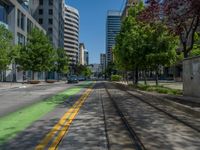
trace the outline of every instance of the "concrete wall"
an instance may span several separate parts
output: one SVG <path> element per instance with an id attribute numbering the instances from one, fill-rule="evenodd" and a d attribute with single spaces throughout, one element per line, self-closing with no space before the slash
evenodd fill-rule
<path id="1" fill-rule="evenodd" d="M 200 97 L 200 56 L 196 57 L 190 58 L 189 59 L 185 59 L 183 63 L 183 83 L 184 95 L 189 96 Z"/>

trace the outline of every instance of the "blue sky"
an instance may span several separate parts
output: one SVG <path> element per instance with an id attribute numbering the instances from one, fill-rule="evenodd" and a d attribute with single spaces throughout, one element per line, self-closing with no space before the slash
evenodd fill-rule
<path id="1" fill-rule="evenodd" d="M 80 42 L 83 42 L 89 52 L 89 63 L 99 63 L 100 56 L 100 52 L 101 53 L 105 52 L 105 43 L 106 33 L 105 35 L 106 29 L 106 15 L 108 10 L 121 10 L 125 1 L 126 0 L 65 0 L 67 5 L 73 6 L 74 7 L 79 10 L 80 18 Z"/>

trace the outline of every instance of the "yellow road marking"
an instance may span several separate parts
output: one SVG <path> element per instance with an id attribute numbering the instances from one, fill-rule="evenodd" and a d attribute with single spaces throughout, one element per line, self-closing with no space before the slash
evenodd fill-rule
<path id="1" fill-rule="evenodd" d="M 74 111 L 70 117 L 65 124 L 65 125 L 61 130 L 58 135 L 53 142 L 48 150 L 55 150 L 60 142 L 64 136 L 68 131 L 69 127 L 80 110 L 81 107 L 91 92 L 93 90 L 90 90 L 87 94 L 86 92 L 86 96 L 81 102 L 78 106 L 78 107 L 74 109 Z"/>
<path id="2" fill-rule="evenodd" d="M 65 126 L 66 123 L 65 123 L 68 118 L 72 118 L 71 117 L 74 113 L 74 112 L 76 109 L 76 107 L 79 107 L 80 110 L 80 104 L 84 103 L 82 102 L 90 95 L 87 93 L 90 93 L 91 89 L 87 89 L 84 93 L 79 99 L 63 116 L 59 121 L 52 129 L 39 144 L 35 149 L 36 150 L 43 150 L 52 139 L 57 132 L 63 127 L 61 126 Z"/>

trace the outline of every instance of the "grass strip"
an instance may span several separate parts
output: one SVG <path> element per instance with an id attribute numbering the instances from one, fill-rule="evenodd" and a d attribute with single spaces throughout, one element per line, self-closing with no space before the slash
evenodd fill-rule
<path id="1" fill-rule="evenodd" d="M 155 92 L 164 94 L 177 95 L 182 95 L 182 90 L 167 88 L 169 87 L 165 87 L 161 85 L 155 86 L 157 85 L 147 85 L 140 84 L 136 85 L 128 85 L 131 87 L 144 91 Z"/>
<path id="2" fill-rule="evenodd" d="M 68 89 L 63 92 L 56 94 L 56 95 L 32 105 L 15 112 L 8 115 L 0 118 L 0 144 L 2 144 L 7 141 L 14 137 L 20 132 L 22 131 L 29 126 L 35 121 L 39 119 L 49 112 L 53 110 L 56 106 L 64 102 L 65 100 L 71 96 L 76 94 L 81 91 L 81 89 L 90 85 L 92 83 L 90 82 L 86 82 L 81 85 L 74 87 Z"/>

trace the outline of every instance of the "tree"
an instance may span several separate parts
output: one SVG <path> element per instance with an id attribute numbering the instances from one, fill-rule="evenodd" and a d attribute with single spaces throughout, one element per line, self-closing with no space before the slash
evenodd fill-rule
<path id="1" fill-rule="evenodd" d="M 192 51 L 191 50 L 190 55 L 191 57 L 196 56 L 200 56 L 200 33 L 196 33 L 195 36 L 195 41 Z"/>
<path id="2" fill-rule="evenodd" d="M 111 75 L 114 74 L 116 74 L 116 67 L 115 63 L 109 62 L 105 70 L 105 78 L 107 78 L 111 79 Z"/>
<path id="3" fill-rule="evenodd" d="M 32 72 L 32 80 L 34 80 L 34 73 L 36 72 L 49 71 L 54 67 L 55 61 L 55 51 L 49 41 L 48 37 L 40 30 L 36 28 L 34 28 L 28 37 L 28 41 L 26 46 L 22 46 L 22 47 L 20 50 L 20 59 L 18 59 L 18 63 L 21 67 L 22 70 L 26 71 L 31 70 Z"/>
<path id="4" fill-rule="evenodd" d="M 2 79 L 2 71 L 7 69 L 9 64 L 11 63 L 12 57 L 9 57 L 13 50 L 12 41 L 13 37 L 11 32 L 7 29 L 6 29 L 4 25 L 0 25 L 0 65 L 1 81 Z"/>
<path id="5" fill-rule="evenodd" d="M 144 42 L 145 41 L 143 36 L 145 36 L 144 31 L 144 26 L 141 21 L 140 23 L 137 18 L 137 17 L 144 8 L 143 3 L 141 2 L 129 10 L 129 14 L 127 18 L 123 21 L 120 32 L 116 39 L 116 44 L 114 52 L 116 62 L 119 67 L 124 69 L 125 70 L 132 70 L 134 74 L 135 71 L 135 78 L 133 77 L 134 80 L 133 81 L 136 85 L 138 81 L 138 77 L 139 65 L 140 67 L 142 61 L 145 61 L 141 59 L 141 55 L 143 55 L 144 54 L 140 52 L 144 50 L 145 50 L 143 46 Z"/>
<path id="6" fill-rule="evenodd" d="M 12 48 L 11 42 L 13 37 L 12 38 L 12 33 L 6 29 L 4 25 L 0 25 L 0 71 L 5 70 L 6 70 L 11 61 L 11 59 L 9 59 L 9 53 L 11 52 Z"/>
<path id="7" fill-rule="evenodd" d="M 149 35 L 150 40 L 148 44 L 148 48 L 149 52 L 146 56 L 147 63 L 149 64 L 150 68 L 152 68 L 155 70 L 156 74 L 156 85 L 158 85 L 158 76 L 159 68 L 161 67 L 170 66 L 176 62 L 177 58 L 176 52 L 177 40 L 173 35 L 169 33 L 168 29 L 161 23 L 153 23 L 155 24 L 151 24 L 152 31 Z"/>
<path id="8" fill-rule="evenodd" d="M 90 68 L 86 66 L 82 73 L 82 75 L 86 77 L 90 77 L 92 74 L 92 72 Z"/>
<path id="9" fill-rule="evenodd" d="M 58 48 L 56 52 L 57 52 L 56 55 L 56 64 L 55 68 L 56 67 L 55 71 L 56 71 L 60 74 L 67 74 L 69 70 L 69 62 L 68 58 L 64 49 L 60 48 Z"/>
<path id="10" fill-rule="evenodd" d="M 148 7 L 143 13 L 140 17 L 142 19 L 151 22 L 155 22 L 155 20 L 159 20 L 165 23 L 172 32 L 179 36 L 181 45 L 181 49 L 184 54 L 184 58 L 188 57 L 189 52 L 193 49 L 194 45 L 195 32 L 196 32 L 199 25 L 200 19 L 200 0 L 148 0 Z"/>
<path id="11" fill-rule="evenodd" d="M 76 75 L 81 76 L 90 77 L 92 73 L 91 69 L 87 66 L 78 64 L 78 65 L 75 66 L 74 69 Z"/>
<path id="12" fill-rule="evenodd" d="M 133 82 L 136 84 L 138 83 L 138 74 L 139 70 L 145 72 L 145 75 L 148 69 L 152 69 L 156 71 L 157 79 L 156 77 L 156 82 L 158 85 L 158 70 L 160 66 L 164 66 L 173 64 L 176 59 L 176 53 L 175 48 L 177 39 L 171 34 L 163 23 L 158 21 L 154 22 L 149 22 L 141 20 L 141 16 L 140 16 L 145 9 L 149 9 L 143 7 L 142 3 L 135 5 L 135 7 L 130 10 L 129 15 L 122 24 L 121 30 L 119 34 L 116 39 L 116 44 L 114 52 L 115 59 L 118 65 L 122 68 L 132 70 L 135 75 Z"/>

